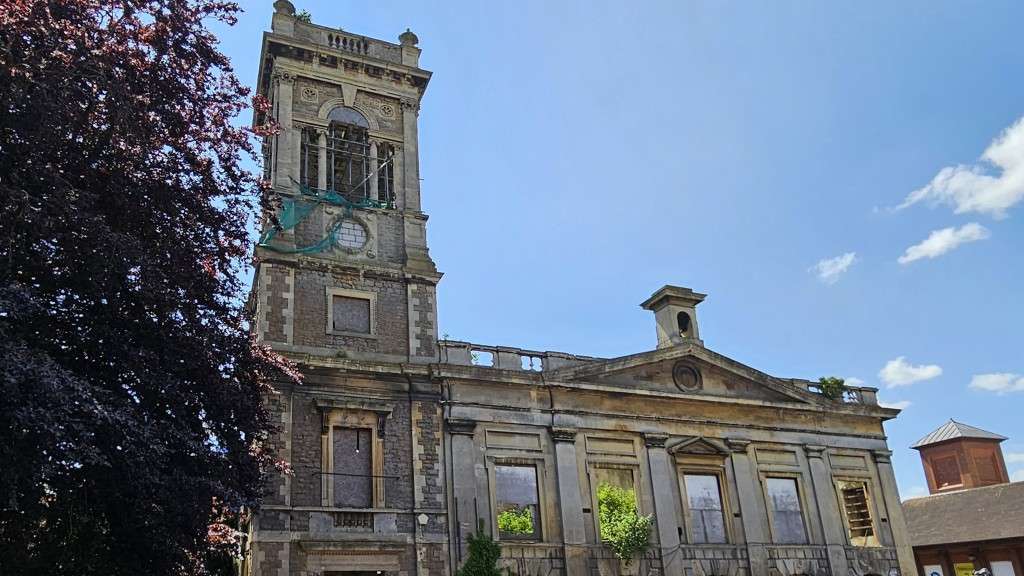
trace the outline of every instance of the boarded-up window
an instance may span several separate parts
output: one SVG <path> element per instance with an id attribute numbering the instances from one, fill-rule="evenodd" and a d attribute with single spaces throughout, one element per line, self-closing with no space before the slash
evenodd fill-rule
<path id="1" fill-rule="evenodd" d="M 947 457 L 938 458 L 933 461 L 933 471 L 936 485 L 940 488 L 951 486 L 956 486 L 962 483 L 960 470 L 956 455 Z"/>
<path id="2" fill-rule="evenodd" d="M 718 476 L 710 474 L 685 474 L 684 483 L 691 522 L 691 533 L 692 543 L 726 543 L 726 534 L 723 508 Z"/>
<path id="3" fill-rule="evenodd" d="M 878 546 L 870 508 L 870 503 L 866 483 L 859 481 L 838 481 L 839 497 L 842 505 L 851 544 L 855 546 Z"/>
<path id="4" fill-rule="evenodd" d="M 372 435 L 370 429 L 360 428 L 333 427 L 333 465 L 332 474 L 334 493 L 334 506 L 346 508 L 369 508 L 372 504 Z"/>
<path id="5" fill-rule="evenodd" d="M 536 467 L 525 465 L 497 465 L 495 469 L 495 497 L 497 509 L 497 519 L 499 534 L 502 539 L 540 539 L 537 474 Z"/>
<path id="6" fill-rule="evenodd" d="M 792 478 L 766 478 L 766 489 L 774 536 L 774 541 L 779 544 L 805 544 L 807 541 L 799 493 L 796 480 Z"/>
<path id="7" fill-rule="evenodd" d="M 371 320 L 370 299 L 344 296 L 333 296 L 332 301 L 332 316 L 333 324 L 332 328 L 334 331 L 367 334 L 371 333 Z"/>
<path id="8" fill-rule="evenodd" d="M 992 483 L 999 483 L 1002 479 L 999 471 L 1000 467 L 993 452 L 987 454 L 975 456 L 974 459 L 980 482 L 987 484 Z"/>

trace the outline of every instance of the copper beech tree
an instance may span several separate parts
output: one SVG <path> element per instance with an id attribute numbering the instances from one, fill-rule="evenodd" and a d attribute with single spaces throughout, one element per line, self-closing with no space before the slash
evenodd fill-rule
<path id="1" fill-rule="evenodd" d="M 229 554 L 238 549 L 231 521 L 242 507 L 258 503 L 264 477 L 276 463 L 266 445 L 273 430 L 263 399 L 273 378 L 297 378 L 288 363 L 252 342 L 243 307 L 250 242 L 246 226 L 262 207 L 261 182 L 244 167 L 253 150 L 252 132 L 231 124 L 248 107 L 247 95 L 207 27 L 214 19 L 232 23 L 237 7 L 230 3 L 198 0 L 103 1 L 75 0 L 4 0 L 0 5 L 0 373 L 0 574 L 146 575 L 211 573 L 231 568 Z"/>

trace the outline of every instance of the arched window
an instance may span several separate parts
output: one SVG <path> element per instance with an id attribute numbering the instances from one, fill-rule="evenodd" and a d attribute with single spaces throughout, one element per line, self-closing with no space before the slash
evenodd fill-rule
<path id="1" fill-rule="evenodd" d="M 327 117 L 330 122 L 323 140 L 317 128 L 307 126 L 301 129 L 300 174 L 300 183 L 311 188 L 324 188 L 341 194 L 350 200 L 359 201 L 369 196 L 370 181 L 373 177 L 368 132 L 369 122 L 358 110 L 345 107 L 338 107 L 331 110 Z M 319 181 L 321 167 L 325 173 L 326 182 Z"/>
<path id="2" fill-rule="evenodd" d="M 685 336 L 689 336 L 691 321 L 690 315 L 683 311 L 682 311 L 677 314 L 677 325 L 680 335 Z"/>
<path id="3" fill-rule="evenodd" d="M 332 109 L 328 116 L 330 123 L 327 134 L 326 151 L 327 188 L 341 194 L 351 200 L 357 201 L 369 196 L 370 162 L 368 131 L 368 123 L 365 117 L 355 109 L 344 107 Z"/>
<path id="4" fill-rule="evenodd" d="M 358 110 L 347 107 L 336 107 L 329 112 L 327 119 L 333 123 L 345 124 L 366 129 L 370 128 L 368 122 L 364 116 Z"/>

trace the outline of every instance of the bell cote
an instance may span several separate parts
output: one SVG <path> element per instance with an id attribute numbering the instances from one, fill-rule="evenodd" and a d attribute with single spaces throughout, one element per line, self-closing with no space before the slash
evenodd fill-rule
<path id="1" fill-rule="evenodd" d="M 654 311 L 658 338 L 657 348 L 664 348 L 694 341 L 701 343 L 696 312 L 697 305 L 707 296 L 684 287 L 666 285 L 657 291 L 649 298 L 641 304 L 642 309 Z"/>

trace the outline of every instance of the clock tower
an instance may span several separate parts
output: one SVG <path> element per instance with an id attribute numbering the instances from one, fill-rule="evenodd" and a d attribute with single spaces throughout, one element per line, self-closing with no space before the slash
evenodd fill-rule
<path id="1" fill-rule="evenodd" d="M 263 139 L 264 170 L 275 205 L 275 217 L 264 223 L 255 252 L 256 270 L 250 301 L 253 331 L 259 341 L 294 361 L 304 377 L 301 386 L 279 381 L 267 397 L 267 407 L 276 429 L 269 441 L 278 457 L 289 463 L 291 472 L 270 477 L 266 495 L 249 528 L 241 574 L 266 576 L 317 575 L 339 571 L 394 576 L 442 576 L 448 574 L 448 523 L 443 487 L 441 390 L 428 365 L 438 361 L 435 287 L 441 277 L 427 250 L 425 213 L 421 210 L 417 115 L 431 73 L 419 68 L 418 38 L 409 29 L 390 42 L 314 23 L 286 0 L 275 1 L 270 33 L 263 34 L 257 93 L 267 100 L 256 109 L 256 126 L 279 126 Z"/>
<path id="2" fill-rule="evenodd" d="M 421 100 L 431 74 L 418 66 L 420 51 L 416 35 L 407 30 L 395 44 L 308 23 L 296 16 L 290 1 L 276 1 L 271 31 L 263 41 L 258 92 L 269 100 L 270 110 L 257 114 L 256 123 L 278 122 L 280 130 L 264 142 L 265 173 L 280 204 L 276 222 L 266 222 L 256 250 L 257 268 L 254 286 L 257 337 L 281 353 L 422 364 L 437 359 L 436 286 L 441 276 L 429 255 L 426 239 L 427 215 L 421 211 L 417 124 Z"/>

